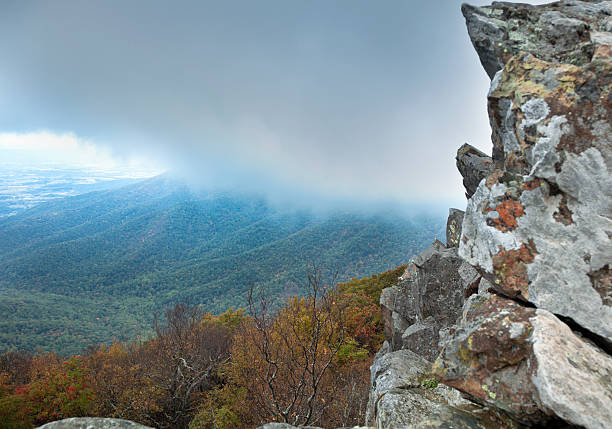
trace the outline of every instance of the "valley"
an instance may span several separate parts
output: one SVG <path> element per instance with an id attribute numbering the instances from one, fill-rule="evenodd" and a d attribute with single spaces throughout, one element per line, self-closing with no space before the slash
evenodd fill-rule
<path id="1" fill-rule="evenodd" d="M 329 276 L 336 272 L 338 281 L 379 273 L 405 263 L 443 233 L 444 219 L 422 215 L 409 217 L 400 213 L 357 214 L 349 211 L 319 213 L 269 204 L 261 197 L 235 192 L 214 192 L 196 191 L 179 181 L 163 175 L 125 186 L 52 200 L 0 220 L 0 351 L 15 349 L 54 351 L 63 354 L 78 353 L 90 344 L 147 337 L 156 313 L 177 302 L 200 303 L 205 311 L 215 313 L 246 305 L 246 293 L 251 285 L 263 285 L 278 303 L 301 290 L 311 265 L 320 266 Z"/>

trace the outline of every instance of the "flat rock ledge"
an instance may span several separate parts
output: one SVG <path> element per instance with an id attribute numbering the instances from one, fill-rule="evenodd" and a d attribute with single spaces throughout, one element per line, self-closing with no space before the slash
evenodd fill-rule
<path id="1" fill-rule="evenodd" d="M 76 418 L 69 418 L 45 424 L 39 427 L 38 429 L 152 429 L 151 427 L 142 425 L 128 420 L 108 418 L 88 417 L 78 417 Z"/>
<path id="2" fill-rule="evenodd" d="M 256 429 L 321 429 L 323 428 L 312 426 L 294 426 L 286 423 L 272 422 L 261 426 Z M 362 426 L 356 426 L 349 428 L 337 428 L 340 429 L 374 429 L 374 428 Z"/>

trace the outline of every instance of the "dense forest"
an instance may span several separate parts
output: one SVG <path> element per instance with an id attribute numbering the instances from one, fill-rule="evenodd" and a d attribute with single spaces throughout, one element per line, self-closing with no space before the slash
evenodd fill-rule
<path id="1" fill-rule="evenodd" d="M 154 315 L 176 302 L 202 304 L 206 311 L 218 314 L 230 306 L 246 307 L 249 286 L 262 284 L 279 303 L 288 296 L 299 294 L 309 264 L 323 264 L 342 281 L 383 271 L 404 263 L 443 232 L 443 218 L 411 217 L 388 214 L 359 215 L 349 212 L 318 214 L 302 210 L 273 206 L 261 198 L 238 193 L 211 193 L 194 191 L 180 182 L 161 176 L 115 190 L 90 193 L 43 204 L 11 217 L 0 219 L 0 352 L 9 350 L 54 351 L 63 355 L 78 353 L 88 345 L 149 336 Z"/>
<path id="2" fill-rule="evenodd" d="M 369 388 L 369 366 L 384 337 L 378 301 L 382 289 L 396 283 L 406 266 L 400 266 L 393 270 L 367 278 L 341 283 L 334 287 L 323 281 L 327 277 L 323 271 L 313 266 L 305 279 L 307 294 L 285 298 L 282 307 L 274 306 L 269 291 L 261 287 L 249 287 L 246 308 L 235 310 L 231 308 L 219 315 L 203 312 L 201 306 L 177 304 L 167 309 L 163 320 L 155 320 L 152 326 L 153 336 L 147 340 L 91 346 L 81 355 L 61 357 L 54 353 L 11 351 L 0 355 L 0 420 L 6 429 L 31 428 L 49 421 L 70 417 L 91 415 L 122 418 L 161 428 L 250 428 L 269 421 L 277 421 L 303 425 L 352 426 L 363 422 Z"/>

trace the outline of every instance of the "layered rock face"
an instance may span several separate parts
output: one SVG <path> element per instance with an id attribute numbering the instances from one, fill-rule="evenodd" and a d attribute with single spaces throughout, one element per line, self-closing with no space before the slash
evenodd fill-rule
<path id="1" fill-rule="evenodd" d="M 370 423 L 379 427 L 446 427 L 435 419 L 417 418 L 415 408 L 430 416 L 440 416 L 450 409 L 468 427 L 519 427 L 528 426 L 612 428 L 612 218 L 612 1 L 583 1 L 567 0 L 539 6 L 498 2 L 488 7 L 462 6 L 470 36 L 483 66 L 493 81 L 487 98 L 493 145 L 491 157 L 465 144 L 457 152 L 457 166 L 463 176 L 468 201 L 465 213 L 452 209 L 449 217 L 446 246 L 438 242 L 412 261 L 398 285 L 382 292 L 381 301 L 387 341 L 372 367 L 372 386 L 369 411 Z M 464 395 L 461 406 L 414 382 L 436 378 L 454 395 Z M 435 360 L 433 368 L 422 363 Z"/>

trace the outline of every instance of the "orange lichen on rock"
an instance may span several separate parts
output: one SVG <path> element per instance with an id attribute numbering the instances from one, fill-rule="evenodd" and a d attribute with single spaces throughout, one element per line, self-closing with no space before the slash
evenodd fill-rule
<path id="1" fill-rule="evenodd" d="M 507 232 L 515 229 L 518 225 L 517 218 L 524 214 L 524 207 L 520 202 L 513 200 L 506 200 L 501 203 L 494 209 L 489 208 L 486 212 L 496 211 L 500 215 L 496 218 L 489 220 L 490 224 L 503 232 Z"/>
<path id="2" fill-rule="evenodd" d="M 513 250 L 507 250 L 500 248 L 499 252 L 493 256 L 493 263 L 494 273 L 496 277 L 495 283 L 495 287 L 500 290 L 505 294 L 512 297 L 520 296 L 524 299 L 529 299 L 529 294 L 528 290 L 529 282 L 527 272 L 527 265 L 533 262 L 537 252 L 533 243 L 527 245 L 523 243 L 519 249 Z"/>

